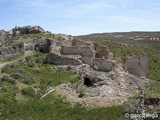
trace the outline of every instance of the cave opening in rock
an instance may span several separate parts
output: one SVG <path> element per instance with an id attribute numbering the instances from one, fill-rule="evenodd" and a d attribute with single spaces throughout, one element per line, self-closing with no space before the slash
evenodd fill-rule
<path id="1" fill-rule="evenodd" d="M 87 77 L 85 77 L 84 80 L 84 85 L 88 86 L 88 87 L 92 86 L 91 80 Z"/>

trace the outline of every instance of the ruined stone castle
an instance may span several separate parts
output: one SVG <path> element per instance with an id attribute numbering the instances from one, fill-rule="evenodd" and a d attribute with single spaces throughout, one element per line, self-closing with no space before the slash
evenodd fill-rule
<path id="1" fill-rule="evenodd" d="M 113 63 L 111 62 L 112 58 L 113 57 L 111 52 L 104 46 L 93 43 L 88 43 L 77 39 L 73 39 L 71 42 L 71 40 L 59 42 L 59 41 L 53 43 L 50 48 L 50 52 L 47 56 L 45 60 L 45 62 L 57 65 L 79 65 L 86 64 L 90 65 L 93 69 L 100 71 L 111 71 L 113 67 Z"/>

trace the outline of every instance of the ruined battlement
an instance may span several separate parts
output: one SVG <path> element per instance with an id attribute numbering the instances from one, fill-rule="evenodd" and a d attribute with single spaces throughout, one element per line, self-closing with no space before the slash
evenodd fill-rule
<path id="1" fill-rule="evenodd" d="M 101 45 L 93 44 L 95 43 L 84 42 L 78 39 L 72 39 L 74 40 L 59 42 L 61 41 L 55 42 L 51 45 L 51 49 L 50 54 L 48 54 L 45 60 L 45 62 L 58 65 L 74 65 L 87 64 L 94 69 L 98 71 L 111 71 L 113 67 L 113 65 L 111 61 L 107 61 L 109 60 L 109 51 L 105 46 Z M 73 57 L 70 57 L 71 56 Z M 80 57 L 77 57 L 78 56 Z"/>

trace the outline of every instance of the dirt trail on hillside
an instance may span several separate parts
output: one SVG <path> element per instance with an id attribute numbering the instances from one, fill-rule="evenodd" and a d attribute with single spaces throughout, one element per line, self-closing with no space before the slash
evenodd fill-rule
<path id="1" fill-rule="evenodd" d="M 18 61 L 16 60 L 7 62 L 4 63 L 0 63 L 0 74 L 1 72 L 1 71 L 5 66 L 16 63 Z"/>

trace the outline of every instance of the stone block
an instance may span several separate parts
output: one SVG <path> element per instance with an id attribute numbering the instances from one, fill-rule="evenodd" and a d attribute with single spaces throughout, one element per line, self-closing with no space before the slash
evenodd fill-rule
<path id="1" fill-rule="evenodd" d="M 82 41 L 78 39 L 73 39 L 72 42 L 72 46 L 90 46 L 90 44 L 86 42 Z"/>
<path id="2" fill-rule="evenodd" d="M 83 64 L 82 63 L 78 58 L 77 56 L 77 58 L 73 56 L 69 56 L 71 57 L 67 56 L 59 55 L 53 53 L 49 53 L 44 61 L 46 63 L 48 63 L 58 65 L 76 65 L 74 66 L 79 65 Z"/>
<path id="3" fill-rule="evenodd" d="M 104 59 L 99 58 L 95 58 L 94 60 L 93 58 L 92 67 L 95 71 L 96 70 L 100 71 L 107 72 L 111 71 L 113 67 L 113 63 L 110 61 L 108 61 Z"/>
<path id="4" fill-rule="evenodd" d="M 148 63 L 148 59 L 147 56 L 142 56 L 138 57 L 130 57 L 125 59 L 124 65 L 124 69 L 130 73 L 135 75 L 138 76 L 147 76 Z"/>

